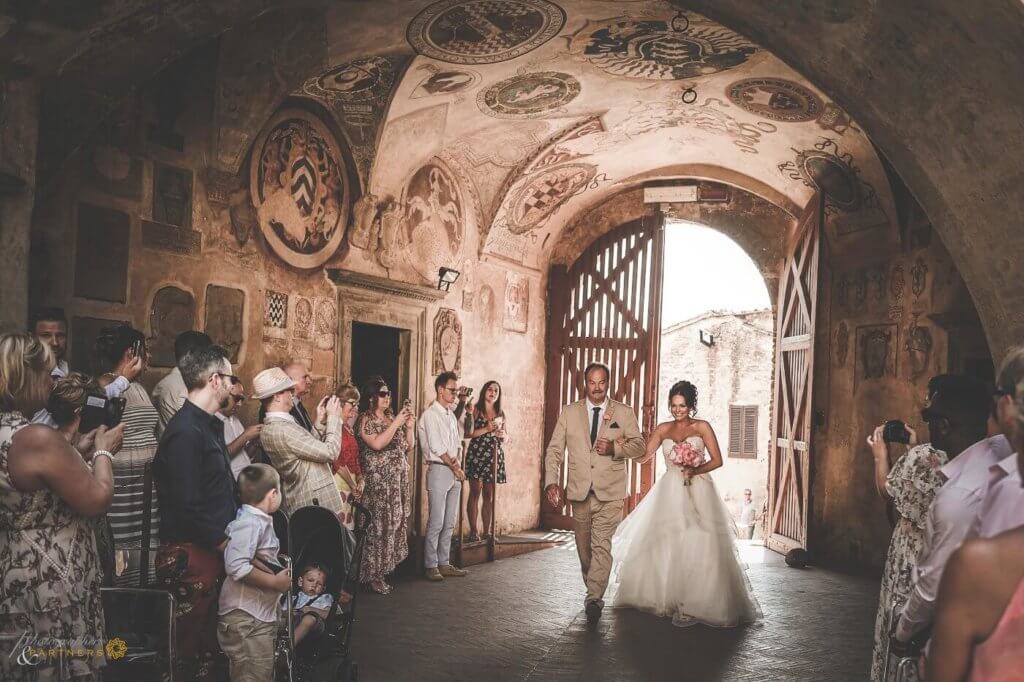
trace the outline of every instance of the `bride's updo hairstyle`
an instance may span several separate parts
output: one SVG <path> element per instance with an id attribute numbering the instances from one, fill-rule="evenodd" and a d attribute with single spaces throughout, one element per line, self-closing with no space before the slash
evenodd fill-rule
<path id="1" fill-rule="evenodd" d="M 691 383 L 685 380 L 682 380 L 675 383 L 671 388 L 669 392 L 668 400 L 670 407 L 673 396 L 682 396 L 686 401 L 686 403 L 690 409 L 690 415 L 693 416 L 697 414 L 697 405 L 698 395 L 697 388 Z"/>

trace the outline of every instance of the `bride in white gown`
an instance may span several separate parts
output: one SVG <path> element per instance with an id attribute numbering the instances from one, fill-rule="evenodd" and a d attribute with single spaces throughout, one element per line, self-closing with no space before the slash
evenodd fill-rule
<path id="1" fill-rule="evenodd" d="M 687 381 L 679 381 L 670 389 L 669 406 L 674 419 L 657 426 L 649 440 L 646 461 L 661 449 L 667 469 L 637 507 L 620 525 L 613 539 L 613 577 L 618 584 L 615 607 L 630 607 L 672 618 L 673 624 L 682 627 L 700 623 L 716 627 L 733 627 L 760 619 L 761 612 L 735 548 L 735 526 L 708 473 L 722 465 L 722 457 L 714 431 L 708 422 L 691 418 L 697 403 L 697 389 Z M 670 461 L 670 455 L 675 444 L 685 440 L 701 452 L 708 451 L 710 456 L 703 465 L 686 471 Z"/>

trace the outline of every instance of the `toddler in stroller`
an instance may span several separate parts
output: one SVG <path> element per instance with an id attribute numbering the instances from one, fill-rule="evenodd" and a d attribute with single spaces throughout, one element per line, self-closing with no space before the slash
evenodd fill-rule
<path id="1" fill-rule="evenodd" d="M 302 567 L 296 582 L 298 593 L 289 593 L 287 603 L 288 627 L 278 648 L 277 680 L 342 681 L 356 680 L 356 667 L 351 657 L 350 642 L 355 614 L 355 596 L 358 572 L 369 516 L 365 508 L 357 505 L 355 531 L 349 531 L 330 510 L 315 505 L 296 509 L 287 520 L 278 516 L 276 525 L 284 531 L 285 545 L 294 565 Z"/>
<path id="2" fill-rule="evenodd" d="M 307 634 L 314 631 L 318 633 L 323 632 L 324 622 L 334 601 L 330 593 L 325 593 L 327 574 L 326 569 L 318 563 L 310 563 L 302 568 L 297 581 L 299 592 L 295 595 L 291 605 L 293 611 L 294 641 L 297 646 L 304 640 Z M 343 603 L 350 600 L 350 595 L 343 591 L 339 600 Z"/>

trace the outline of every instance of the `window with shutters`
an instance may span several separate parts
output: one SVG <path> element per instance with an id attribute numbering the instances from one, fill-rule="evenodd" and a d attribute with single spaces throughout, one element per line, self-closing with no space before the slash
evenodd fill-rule
<path id="1" fill-rule="evenodd" d="M 728 452 L 730 457 L 757 458 L 757 445 L 758 405 L 731 405 L 729 409 L 729 443 Z"/>

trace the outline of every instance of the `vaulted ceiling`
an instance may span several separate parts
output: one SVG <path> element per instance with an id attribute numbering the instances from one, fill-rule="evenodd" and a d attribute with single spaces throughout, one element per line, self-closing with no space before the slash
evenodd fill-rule
<path id="1" fill-rule="evenodd" d="M 1008 162 L 1007 150 L 1022 149 L 1022 92 L 1012 77 L 1024 59 L 1024 3 L 1005 1 L 873 4 L 860 0 L 820 0 L 784 5 L 768 0 L 560 0 L 408 0 L 343 1 L 187 0 L 165 3 L 135 0 L 107 3 L 45 0 L 14 4 L 0 19 L 0 67 L 6 77 L 38 78 L 43 85 L 40 172 L 51 172 L 126 95 L 173 61 L 218 37 L 218 86 L 235 85 L 239 93 L 217 92 L 210 166 L 238 173 L 258 131 L 287 96 L 318 99 L 335 115 L 349 140 L 364 190 L 401 198 L 419 168 L 433 159 L 457 180 L 467 214 L 475 217 L 482 252 L 540 267 L 569 217 L 644 178 L 671 175 L 710 177 L 742 185 L 789 211 L 799 211 L 817 187 L 827 194 L 833 236 L 884 248 L 898 239 L 892 184 L 872 141 L 879 146 L 932 218 L 974 292 L 991 291 L 1019 271 L 1010 261 L 991 269 L 986 258 L 1004 238 L 999 217 L 1024 205 L 1019 165 Z M 1024 317 L 993 297 L 978 304 L 1008 328 L 1024 328 Z"/>

